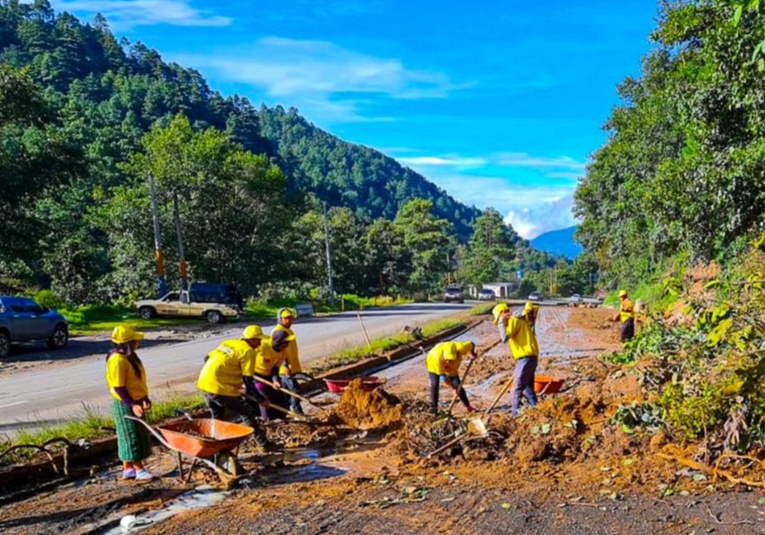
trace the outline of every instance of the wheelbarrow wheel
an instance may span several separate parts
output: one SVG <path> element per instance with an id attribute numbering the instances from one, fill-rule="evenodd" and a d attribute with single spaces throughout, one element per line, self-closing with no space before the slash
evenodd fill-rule
<path id="1" fill-rule="evenodd" d="M 231 451 L 227 452 L 221 452 L 218 456 L 218 466 L 235 478 L 243 474 L 244 470 L 237 458 Z"/>

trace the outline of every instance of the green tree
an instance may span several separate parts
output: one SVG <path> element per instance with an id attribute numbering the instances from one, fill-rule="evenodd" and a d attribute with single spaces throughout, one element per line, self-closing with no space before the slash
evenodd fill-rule
<path id="1" fill-rule="evenodd" d="M 505 224 L 499 212 L 493 208 L 489 208 L 476 220 L 473 234 L 469 242 L 468 251 L 462 255 L 464 265 L 462 269 L 465 281 L 473 284 L 477 284 L 500 280 L 503 266 L 514 258 L 515 250 L 514 238 L 517 238 L 512 228 Z"/>
<path id="2" fill-rule="evenodd" d="M 448 268 L 447 257 L 452 253 L 455 246 L 453 229 L 446 219 L 438 219 L 432 212 L 432 202 L 416 198 L 404 205 L 396 216 L 395 223 L 402 233 L 404 238 L 404 243 L 412 256 L 412 270 L 408 283 L 409 290 L 413 292 L 426 292 L 435 293 L 441 290 L 444 284 Z"/>

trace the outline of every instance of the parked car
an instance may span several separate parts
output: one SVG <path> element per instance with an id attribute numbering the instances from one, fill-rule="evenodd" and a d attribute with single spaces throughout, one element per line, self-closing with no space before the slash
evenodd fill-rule
<path id="1" fill-rule="evenodd" d="M 11 344 L 35 341 L 46 341 L 49 347 L 53 349 L 61 349 L 67 346 L 69 338 L 68 325 L 64 316 L 58 313 L 40 305 L 31 299 L 20 297 L 0 296 L 0 359 L 6 357 L 10 354 Z"/>
<path id="2" fill-rule="evenodd" d="M 191 302 L 211 302 L 230 305 L 237 308 L 241 311 L 243 308 L 243 298 L 238 288 L 234 284 L 218 283 L 195 282 L 190 285 L 189 292 Z"/>
<path id="3" fill-rule="evenodd" d="M 496 296 L 494 291 L 490 289 L 481 289 L 478 294 L 478 298 L 479 300 L 483 300 L 490 301 L 495 300 Z"/>
<path id="4" fill-rule="evenodd" d="M 570 298 L 570 302 L 574 304 L 580 304 L 584 302 L 583 297 L 579 294 L 573 294 Z"/>
<path id="5" fill-rule="evenodd" d="M 537 291 L 534 291 L 529 294 L 528 299 L 532 301 L 540 301 L 544 299 L 541 293 Z"/>
<path id="6" fill-rule="evenodd" d="M 444 296 L 444 302 L 447 303 L 454 302 L 463 303 L 464 301 L 463 289 L 462 286 L 449 286 L 446 290 Z"/>
<path id="7" fill-rule="evenodd" d="M 205 318 L 208 322 L 216 324 L 221 323 L 227 319 L 236 319 L 239 315 L 239 310 L 233 305 L 207 301 L 198 301 L 194 300 L 195 295 L 187 291 L 169 292 L 159 300 L 138 300 L 134 305 L 141 317 L 145 319 L 149 319 L 159 316 L 192 317 Z M 212 299 L 209 295 L 206 299 Z"/>

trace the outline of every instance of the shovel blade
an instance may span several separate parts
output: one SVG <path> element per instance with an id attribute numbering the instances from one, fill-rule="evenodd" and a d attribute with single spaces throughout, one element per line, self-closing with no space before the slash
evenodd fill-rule
<path id="1" fill-rule="evenodd" d="M 477 437 L 482 438 L 488 436 L 488 431 L 484 422 L 480 419 L 473 419 L 468 422 L 468 432 Z"/>

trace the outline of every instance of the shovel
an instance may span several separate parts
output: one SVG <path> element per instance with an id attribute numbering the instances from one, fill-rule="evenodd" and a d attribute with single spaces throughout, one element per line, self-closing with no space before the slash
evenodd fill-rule
<path id="1" fill-rule="evenodd" d="M 460 380 L 459 387 L 456 388 L 447 412 L 448 417 L 451 417 L 451 413 L 454 406 L 459 395 L 459 389 L 464 387 L 463 386 L 466 378 L 472 366 L 476 359 L 472 358 L 468 364 Z"/>
<path id="2" fill-rule="evenodd" d="M 312 423 L 315 421 L 305 415 L 300 414 L 280 406 L 269 401 L 269 407 L 281 412 L 290 416 L 294 419 L 300 421 Z M 243 396 L 246 399 L 252 401 L 256 403 L 261 403 L 258 399 L 248 394 L 244 393 Z"/>
<path id="3" fill-rule="evenodd" d="M 269 386 L 276 390 L 284 393 L 295 398 L 308 403 L 316 407 L 324 407 L 314 402 L 308 398 L 277 385 L 274 383 L 265 379 L 263 379 L 257 376 L 253 376 L 253 379 L 259 382 Z"/>
<path id="4" fill-rule="evenodd" d="M 436 450 L 430 453 L 427 457 L 429 459 L 447 449 L 468 438 L 469 435 L 475 435 L 471 438 L 486 438 L 489 434 L 485 425 L 481 419 L 473 419 L 468 422 L 468 431 L 450 441 Z"/>
<path id="5" fill-rule="evenodd" d="M 490 417 L 489 414 L 491 411 L 497 404 L 499 400 L 507 391 L 512 385 L 515 379 L 512 376 L 508 381 L 503 387 L 499 394 L 498 394 L 484 414 L 484 418 L 486 418 L 487 423 Z"/>

